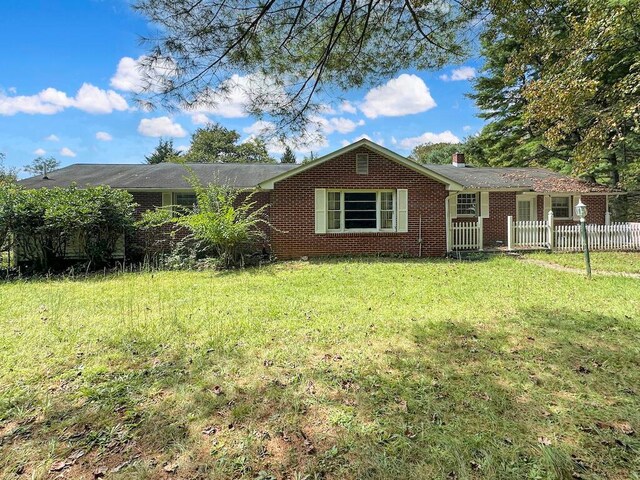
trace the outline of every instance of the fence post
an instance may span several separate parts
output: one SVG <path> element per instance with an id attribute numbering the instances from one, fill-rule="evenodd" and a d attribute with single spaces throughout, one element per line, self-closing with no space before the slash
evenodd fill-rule
<path id="1" fill-rule="evenodd" d="M 547 222 L 548 224 L 548 241 L 549 249 L 553 250 L 555 246 L 554 243 L 554 236 L 555 238 L 554 231 L 554 218 L 553 211 L 549 209 Z"/>
<path id="2" fill-rule="evenodd" d="M 508 216 L 507 219 L 507 247 L 509 251 L 513 250 L 513 216 Z"/>
<path id="3" fill-rule="evenodd" d="M 478 249 L 479 251 L 483 251 L 483 217 L 478 217 L 477 226 L 478 230 L 477 235 Z"/>
<path id="4" fill-rule="evenodd" d="M 610 225 L 611 221 L 611 216 L 609 211 L 607 210 L 605 213 L 605 225 Z"/>

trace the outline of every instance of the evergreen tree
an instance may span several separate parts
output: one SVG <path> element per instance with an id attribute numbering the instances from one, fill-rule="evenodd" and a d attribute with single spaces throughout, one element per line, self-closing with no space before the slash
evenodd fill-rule
<path id="1" fill-rule="evenodd" d="M 291 148 L 287 145 L 283 154 L 281 158 L 280 163 L 285 164 L 295 164 L 296 162 L 296 158 L 295 154 Z"/>
<path id="2" fill-rule="evenodd" d="M 155 164 L 171 162 L 175 162 L 180 156 L 180 152 L 173 147 L 173 141 L 160 139 L 159 142 L 154 151 L 151 155 L 145 157 L 147 164 Z"/>

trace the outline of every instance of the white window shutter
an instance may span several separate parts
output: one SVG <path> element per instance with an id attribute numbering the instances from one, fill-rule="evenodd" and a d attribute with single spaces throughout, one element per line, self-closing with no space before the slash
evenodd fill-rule
<path id="1" fill-rule="evenodd" d="M 490 214 L 489 197 L 489 192 L 481 192 L 480 195 L 480 216 L 483 218 L 489 218 Z"/>
<path id="2" fill-rule="evenodd" d="M 397 232 L 408 232 L 408 189 L 397 189 Z"/>
<path id="3" fill-rule="evenodd" d="M 162 207 L 166 208 L 170 208 L 173 203 L 173 196 L 171 192 L 163 192 L 162 195 Z"/>
<path id="4" fill-rule="evenodd" d="M 327 207 L 326 189 L 320 188 L 315 189 L 315 234 L 322 234 L 326 233 L 327 213 L 326 209 Z"/>
<path id="5" fill-rule="evenodd" d="M 575 206 L 578 204 L 580 200 L 580 196 L 576 195 L 575 194 L 572 198 L 572 211 L 570 215 L 575 221 L 579 221 L 579 217 L 576 214 Z"/>
<path id="6" fill-rule="evenodd" d="M 450 194 L 449 197 L 449 215 L 451 219 L 453 219 L 457 218 L 457 194 Z"/>
<path id="7" fill-rule="evenodd" d="M 551 198 L 548 194 L 543 197 L 543 204 L 544 214 L 543 219 L 547 220 L 549 212 L 552 208 L 551 205 Z"/>

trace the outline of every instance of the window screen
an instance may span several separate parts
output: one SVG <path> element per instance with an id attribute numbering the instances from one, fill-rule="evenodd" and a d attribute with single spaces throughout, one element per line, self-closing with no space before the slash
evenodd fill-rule
<path id="1" fill-rule="evenodd" d="M 373 229 L 377 228 L 376 197 L 376 192 L 344 192 L 344 199 L 345 229 Z"/>

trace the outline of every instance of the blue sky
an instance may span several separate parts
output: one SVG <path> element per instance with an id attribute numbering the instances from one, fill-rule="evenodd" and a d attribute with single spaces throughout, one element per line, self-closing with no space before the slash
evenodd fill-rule
<path id="1" fill-rule="evenodd" d="M 54 156 L 64 165 L 75 163 L 141 163 L 157 144 L 159 136 L 173 139 L 176 147 L 187 147 L 191 133 L 206 121 L 218 122 L 248 138 L 265 126 L 242 112 L 242 77 L 236 79 L 238 93 L 217 108 L 194 112 L 140 111 L 132 100 L 138 81 L 136 61 L 146 50 L 139 43 L 140 36 L 151 32 L 145 19 L 133 12 L 125 0 L 68 0 L 61 2 L 24 0 L 4 3 L 0 23 L 0 45 L 4 46 L 0 60 L 0 152 L 6 153 L 5 166 L 22 167 L 38 155 Z M 300 160 L 307 149 L 321 155 L 365 135 L 402 154 L 408 154 L 413 145 L 427 141 L 457 141 L 478 131 L 482 125 L 473 102 L 464 95 L 471 90 L 470 80 L 479 66 L 478 61 L 470 61 L 462 65 L 453 65 L 438 72 L 404 72 L 376 87 L 350 91 L 343 94 L 348 103 L 327 99 L 328 110 L 317 119 L 318 141 L 297 153 Z M 273 156 L 279 157 L 279 146 L 271 145 Z"/>

